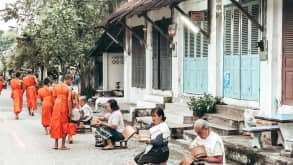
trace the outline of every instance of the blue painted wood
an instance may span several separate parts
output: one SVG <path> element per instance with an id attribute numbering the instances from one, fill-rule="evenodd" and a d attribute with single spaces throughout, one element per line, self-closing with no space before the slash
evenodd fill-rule
<path id="1" fill-rule="evenodd" d="M 293 114 L 273 114 L 269 115 L 256 115 L 255 118 L 258 119 L 266 120 L 275 122 L 286 123 L 292 123 L 293 121 Z"/>
<path id="2" fill-rule="evenodd" d="M 197 52 L 197 45 L 198 43 L 201 50 L 203 49 L 203 37 L 201 36 L 200 42 L 196 42 L 196 36 L 194 39 L 194 46 L 193 44 L 194 49 L 194 53 L 192 56 L 190 52 L 191 48 L 190 41 L 191 33 L 189 32 L 186 39 L 184 41 L 184 51 L 183 56 L 184 54 L 183 65 L 183 89 L 184 93 L 193 94 L 202 94 L 207 93 L 208 89 L 208 57 L 203 57 L 203 51 L 200 51 L 198 55 Z M 187 46 L 187 50 L 189 51 L 186 51 L 186 45 Z M 200 35 L 202 34 L 197 34 Z"/>
<path id="3" fill-rule="evenodd" d="M 248 18 L 242 14 L 241 17 L 238 14 L 238 9 L 234 8 L 230 6 L 231 7 L 225 7 L 225 15 L 224 38 L 224 50 L 223 83 L 223 93 L 224 97 L 227 97 L 237 99 L 258 101 L 260 96 L 260 65 L 258 49 L 256 47 L 256 42 L 260 37 L 260 33 L 255 26 L 248 22 Z M 258 4 L 254 3 L 247 4 L 244 8 L 255 16 L 259 13 Z"/>
<path id="4" fill-rule="evenodd" d="M 244 131 L 251 132 L 259 132 L 272 131 L 279 130 L 280 128 L 280 127 L 276 125 L 271 125 L 273 126 L 261 126 L 251 127 L 243 128 Z"/>

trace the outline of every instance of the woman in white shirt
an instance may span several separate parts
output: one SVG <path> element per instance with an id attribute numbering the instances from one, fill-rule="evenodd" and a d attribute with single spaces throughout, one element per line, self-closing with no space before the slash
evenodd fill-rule
<path id="1" fill-rule="evenodd" d="M 101 137 L 107 141 L 107 146 L 106 146 L 102 149 L 106 150 L 109 150 L 114 148 L 113 142 L 123 140 L 124 138 L 122 134 L 122 133 L 124 129 L 125 128 L 123 119 L 122 114 L 119 109 L 119 107 L 116 100 L 112 99 L 107 101 L 107 109 L 110 114 L 111 112 L 111 114 L 107 122 L 100 121 L 98 124 L 99 127 L 97 128 L 96 133 L 101 136 Z"/>
<path id="2" fill-rule="evenodd" d="M 190 146 L 189 149 L 191 149 L 196 146 L 204 146 L 206 150 L 207 154 L 207 157 L 197 160 L 196 159 L 194 165 L 198 161 L 204 161 L 206 165 L 207 164 L 216 165 L 225 165 L 225 154 L 223 142 L 220 136 L 210 130 L 209 126 L 206 120 L 198 119 L 194 124 L 194 131 L 196 132 L 197 136 Z"/>
<path id="3" fill-rule="evenodd" d="M 159 108 L 157 108 L 152 111 L 152 122 L 153 122 L 149 128 L 149 130 L 151 134 L 151 139 L 147 141 L 146 142 L 147 145 L 144 152 L 141 153 L 135 157 L 135 162 L 139 165 L 141 165 L 149 163 L 155 164 L 166 163 L 169 157 L 169 155 L 168 140 L 170 136 L 170 132 L 168 127 L 166 123 L 164 122 L 166 119 L 163 109 Z"/>

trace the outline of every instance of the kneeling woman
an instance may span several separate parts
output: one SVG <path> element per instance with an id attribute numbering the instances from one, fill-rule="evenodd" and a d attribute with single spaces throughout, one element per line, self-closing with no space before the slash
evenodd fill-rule
<path id="1" fill-rule="evenodd" d="M 112 99 L 108 101 L 107 102 L 107 111 L 111 114 L 108 120 L 108 123 L 100 121 L 98 124 L 99 127 L 97 128 L 96 133 L 101 136 L 101 137 L 107 141 L 107 147 L 106 145 L 103 149 L 107 150 L 115 148 L 114 147 L 113 142 L 123 140 L 124 138 L 122 134 L 122 132 L 124 129 L 125 128 L 123 118 L 116 100 Z"/>
<path id="2" fill-rule="evenodd" d="M 157 108 L 152 111 L 152 122 L 153 122 L 149 128 L 149 130 L 151 134 L 151 139 L 148 141 L 146 141 L 147 147 L 146 145 L 145 151 L 141 153 L 135 157 L 135 162 L 139 165 L 147 164 L 150 163 L 155 164 L 166 163 L 169 157 L 168 138 L 169 140 L 170 135 L 170 131 L 167 125 L 164 121 L 166 120 L 163 109 L 159 108 Z"/>

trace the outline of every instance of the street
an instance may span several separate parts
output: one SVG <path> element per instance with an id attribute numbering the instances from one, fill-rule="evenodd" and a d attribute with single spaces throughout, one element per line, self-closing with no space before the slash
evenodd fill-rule
<path id="1" fill-rule="evenodd" d="M 39 164 L 46 165 L 60 165 L 64 164 L 77 165 L 83 164 L 90 165 L 126 165 L 128 161 L 132 161 L 135 155 L 143 151 L 144 147 L 144 144 L 138 142 L 136 136 L 129 140 L 128 149 L 121 149 L 106 151 L 101 150 L 101 148 L 97 148 L 94 146 L 95 142 L 93 134 L 90 133 L 86 134 L 77 134 L 74 138 L 74 144 L 67 144 L 67 146 L 71 148 L 69 151 L 54 150 L 52 149 L 54 141 L 49 136 L 44 134 L 43 128 L 41 124 L 41 106 L 34 117 L 29 116 L 26 107 L 26 103 L 24 99 L 23 111 L 20 115 L 20 120 L 16 120 L 13 111 L 13 103 L 10 97 L 10 89 L 3 91 L 0 97 L 0 165 L 35 165 Z M 173 144 L 168 145 L 172 151 L 168 163 L 169 165 L 178 164 L 185 154 L 183 155 L 186 151 L 181 146 Z"/>

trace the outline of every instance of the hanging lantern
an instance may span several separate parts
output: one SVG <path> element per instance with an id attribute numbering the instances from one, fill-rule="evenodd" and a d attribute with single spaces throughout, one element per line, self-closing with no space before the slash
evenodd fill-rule
<path id="1" fill-rule="evenodd" d="M 177 28 L 177 24 L 173 24 L 169 25 L 168 29 L 168 33 L 169 37 L 173 37 L 172 38 L 176 35 Z"/>

